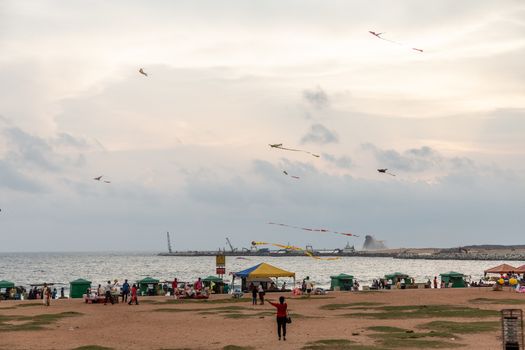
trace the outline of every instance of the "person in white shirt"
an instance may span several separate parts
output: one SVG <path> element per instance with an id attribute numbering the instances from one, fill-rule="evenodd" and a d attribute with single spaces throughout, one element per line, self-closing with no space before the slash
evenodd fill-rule
<path id="1" fill-rule="evenodd" d="M 111 292 L 112 288 L 111 281 L 108 281 L 106 286 L 105 287 L 105 296 L 104 305 L 106 305 L 109 300 L 113 306 L 114 302 L 114 301 L 112 297 Z"/>

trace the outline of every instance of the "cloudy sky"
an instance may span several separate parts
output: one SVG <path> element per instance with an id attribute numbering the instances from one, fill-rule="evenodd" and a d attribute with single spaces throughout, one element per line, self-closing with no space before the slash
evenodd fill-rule
<path id="1" fill-rule="evenodd" d="M 525 10 L 523 1 L 291 1 L 20 1 L 0 0 L 0 251 L 165 250 L 165 231 L 171 231 L 174 249 L 213 249 L 225 246 L 225 236 L 240 248 L 255 240 L 339 248 L 349 242 L 361 248 L 365 233 L 387 241 L 389 247 L 442 247 L 483 243 L 522 244 L 525 219 Z M 353 232 L 363 237 L 350 239 L 267 225 L 268 221 Z M 319 159 L 303 153 L 270 149 L 269 142 L 321 154 Z M 401 45 L 376 38 L 367 31 L 385 32 L 384 37 Z M 380 175 L 375 169 L 388 168 L 398 176 Z M 100 174 L 111 183 L 93 181 Z M 300 180 L 284 176 L 283 169 Z M 137 73 L 141 66 L 150 76 Z"/>

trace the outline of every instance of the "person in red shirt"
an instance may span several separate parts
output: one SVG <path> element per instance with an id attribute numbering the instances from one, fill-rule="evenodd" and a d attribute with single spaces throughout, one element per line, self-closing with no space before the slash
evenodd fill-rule
<path id="1" fill-rule="evenodd" d="M 285 303 L 285 299 L 282 295 L 280 298 L 279 296 L 279 303 L 275 303 L 267 299 L 268 302 L 272 305 L 277 308 L 276 320 L 277 322 L 278 339 L 281 340 L 281 330 L 282 328 L 282 332 L 283 340 L 286 341 L 286 324 L 288 312 L 287 311 L 287 304 Z"/>
<path id="2" fill-rule="evenodd" d="M 137 287 L 134 283 L 131 289 L 131 298 L 128 304 L 129 305 L 131 305 L 133 301 L 134 301 L 137 306 L 138 304 L 137 291 Z"/>

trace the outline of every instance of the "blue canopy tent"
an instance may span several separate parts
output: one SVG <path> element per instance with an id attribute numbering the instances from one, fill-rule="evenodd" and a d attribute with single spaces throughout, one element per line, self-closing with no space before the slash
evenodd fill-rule
<path id="1" fill-rule="evenodd" d="M 294 280 L 294 286 L 295 284 L 295 273 L 284 270 L 273 266 L 266 263 L 261 263 L 259 264 L 244 270 L 237 272 L 233 273 L 232 285 L 233 285 L 235 278 L 241 278 L 242 282 L 241 289 L 246 291 L 246 280 L 249 279 L 265 278 L 276 277 L 292 277 Z"/>

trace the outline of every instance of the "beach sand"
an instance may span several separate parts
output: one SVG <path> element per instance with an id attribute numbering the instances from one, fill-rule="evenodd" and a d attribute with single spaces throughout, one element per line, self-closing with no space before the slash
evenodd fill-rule
<path id="1" fill-rule="evenodd" d="M 174 303 L 171 297 L 157 297 L 141 298 L 139 306 L 120 303 L 115 305 L 85 304 L 81 299 L 55 300 L 49 308 L 33 300 L 0 302 L 0 349 L 69 349 L 89 345 L 96 345 L 114 349 L 221 349 L 233 344 L 242 349 L 299 349 L 303 348 L 320 349 L 384 349 L 392 346 L 400 348 L 426 348 L 433 347 L 450 348 L 461 344 L 463 349 L 501 349 L 501 332 L 499 310 L 507 308 L 524 308 L 525 296 L 509 291 L 495 292 L 487 288 L 470 288 L 465 289 L 439 289 L 401 290 L 370 292 L 332 292 L 325 296 L 313 296 L 309 298 L 290 297 L 290 293 L 285 293 L 292 317 L 292 324 L 288 325 L 287 342 L 277 340 L 275 310 L 270 304 L 251 306 L 251 300 L 232 302 L 227 295 L 212 296 L 209 301 Z M 437 320 L 461 322 L 492 321 L 492 328 L 468 334 L 449 333 L 429 333 L 431 329 L 419 329 L 421 325 Z M 42 322 L 39 329 L 9 331 L 7 327 L 31 326 L 32 322 Z M 392 333 L 368 329 L 374 326 L 400 327 L 402 331 Z M 61 314 L 65 312 L 81 313 L 55 319 L 49 316 L 33 318 L 37 315 Z M 282 293 L 267 293 L 268 297 L 276 300 Z M 402 310 L 383 308 L 403 306 Z M 405 315 L 411 310 L 419 310 L 415 314 Z M 9 316 L 27 316 L 23 318 L 10 319 Z M 441 309 L 452 313 L 436 314 Z M 384 314 L 379 318 L 370 314 Z M 351 344 L 336 339 L 350 340 Z M 326 347 L 318 341 L 325 340 Z"/>

